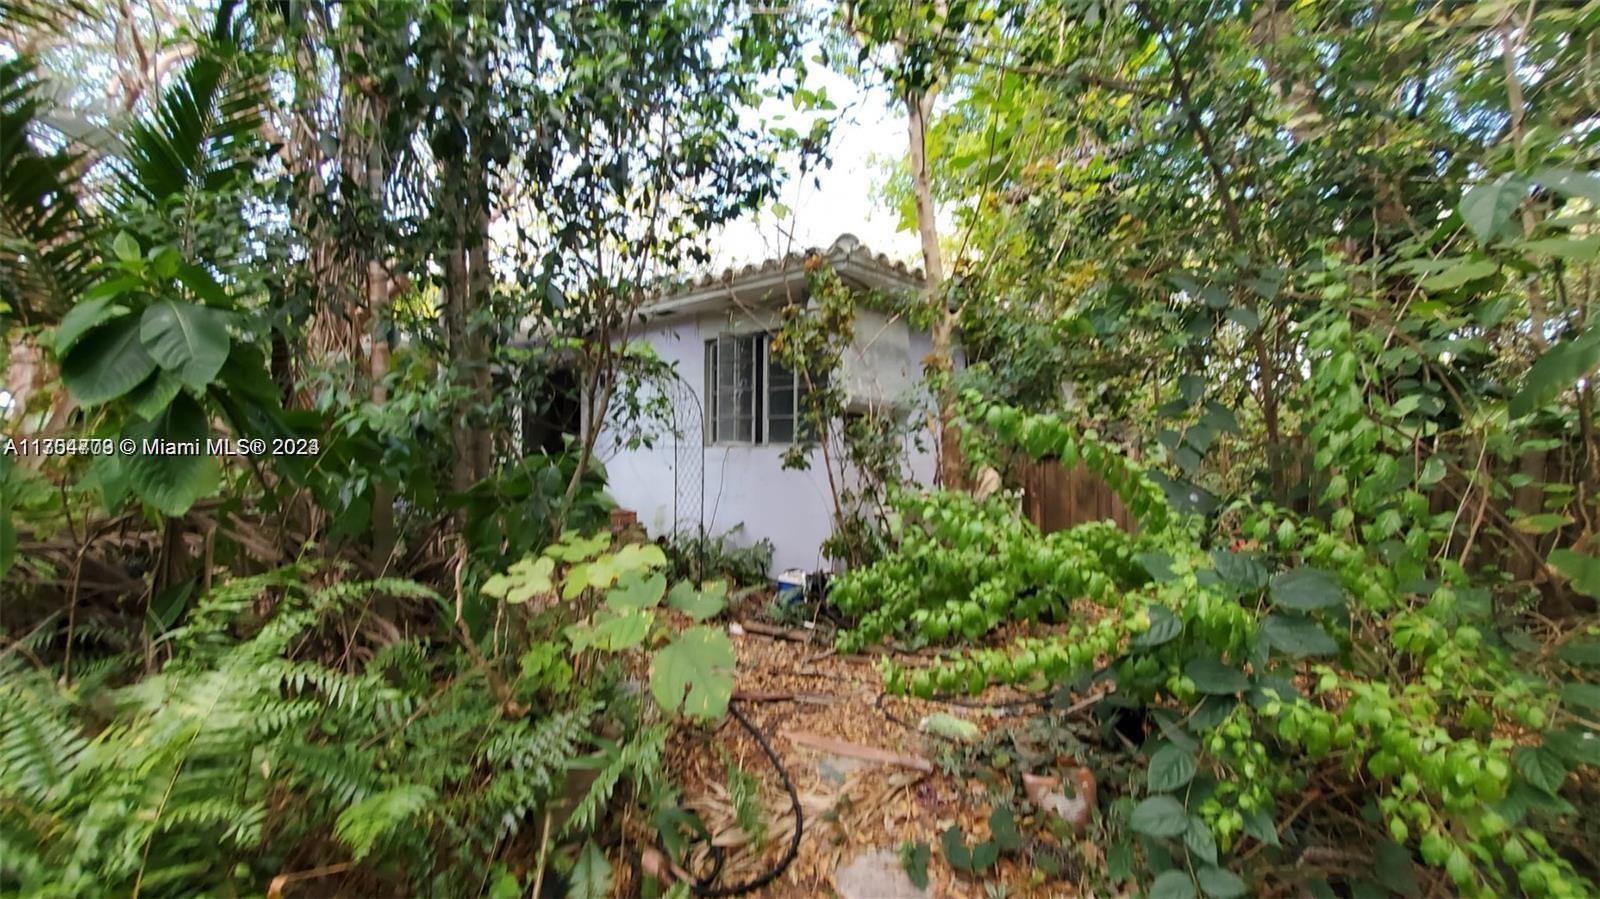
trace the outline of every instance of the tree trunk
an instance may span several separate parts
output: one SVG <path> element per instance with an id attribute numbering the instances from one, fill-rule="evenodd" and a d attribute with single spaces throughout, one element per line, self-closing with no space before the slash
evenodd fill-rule
<path id="1" fill-rule="evenodd" d="M 935 93 L 931 88 L 924 91 L 907 93 L 906 101 L 911 174 L 929 303 L 935 305 L 936 312 L 931 336 L 932 342 L 929 365 L 937 373 L 938 439 L 938 482 L 948 488 L 960 488 L 964 481 L 956 424 L 956 394 L 953 382 L 953 346 L 957 317 L 955 312 L 946 307 L 942 291 L 944 273 L 926 153 L 927 123 L 932 110 Z"/>

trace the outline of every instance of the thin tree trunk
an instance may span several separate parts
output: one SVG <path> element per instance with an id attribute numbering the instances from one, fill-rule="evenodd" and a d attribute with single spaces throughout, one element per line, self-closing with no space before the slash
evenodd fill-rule
<path id="1" fill-rule="evenodd" d="M 908 121 L 908 132 L 911 174 L 929 303 L 938 304 L 931 336 L 930 366 L 939 374 L 936 400 L 938 408 L 938 482 L 948 488 L 959 488 L 965 480 L 955 424 L 956 396 L 953 381 L 953 346 L 957 315 L 946 307 L 941 288 L 944 280 L 943 265 L 926 151 L 927 126 L 936 92 L 931 88 L 924 91 L 908 93 L 905 99 Z"/>

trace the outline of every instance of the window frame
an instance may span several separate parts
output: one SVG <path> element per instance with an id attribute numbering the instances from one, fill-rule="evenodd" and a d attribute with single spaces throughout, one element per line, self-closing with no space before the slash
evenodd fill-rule
<path id="1" fill-rule="evenodd" d="M 812 430 L 803 419 L 802 404 L 808 391 L 799 373 L 790 371 L 773 358 L 771 344 L 774 334 L 769 331 L 725 332 L 704 340 L 703 351 L 704 368 L 703 407 L 705 444 L 716 446 L 789 446 L 815 439 L 807 432 Z M 777 421 L 790 423 L 787 439 L 773 439 L 773 376 L 775 370 L 783 373 L 779 380 L 788 379 L 789 411 L 776 416 Z M 744 361 L 736 347 L 749 345 L 750 385 L 751 399 L 749 416 L 736 409 L 730 416 L 722 407 L 731 391 L 733 403 L 740 403 L 740 380 L 738 368 Z M 735 347 L 730 378 L 723 377 L 722 354 L 727 347 Z M 739 436 L 740 424 L 747 416 L 750 422 L 750 437 Z M 730 422 L 734 435 L 723 434 L 723 426 Z"/>

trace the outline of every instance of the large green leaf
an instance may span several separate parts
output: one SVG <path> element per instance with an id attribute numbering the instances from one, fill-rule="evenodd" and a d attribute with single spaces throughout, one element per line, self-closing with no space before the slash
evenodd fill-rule
<path id="1" fill-rule="evenodd" d="M 83 406 L 95 406 L 122 396 L 144 381 L 157 367 L 157 363 L 147 352 L 141 340 L 139 322 L 129 316 L 103 323 L 75 341 L 71 350 L 61 360 L 62 380 L 74 398 Z"/>
<path id="2" fill-rule="evenodd" d="M 568 894 L 572 899 L 607 899 L 611 891 L 612 870 L 609 862 L 595 844 L 591 841 L 585 843 L 569 875 Z"/>
<path id="3" fill-rule="evenodd" d="M 483 584 L 481 590 L 484 594 L 502 599 L 511 604 L 523 604 L 535 597 L 553 592 L 554 588 L 552 577 L 555 561 L 548 557 L 542 556 L 538 558 L 525 558 L 512 565 L 505 573 L 494 575 Z"/>
<path id="4" fill-rule="evenodd" d="M 679 638 L 656 654 L 651 666 L 651 689 L 658 703 L 669 711 L 682 711 L 686 716 L 710 720 L 723 717 L 733 690 L 733 672 L 736 661 L 734 647 L 725 633 L 718 629 L 704 626 L 687 629 Z"/>
<path id="5" fill-rule="evenodd" d="M 1197 768 L 1196 760 L 1192 753 L 1181 747 L 1168 744 L 1153 754 L 1147 772 L 1147 787 L 1153 793 L 1171 792 L 1187 784 L 1195 775 Z"/>
<path id="6" fill-rule="evenodd" d="M 1242 671 L 1228 666 L 1215 657 L 1205 656 L 1190 661 L 1184 668 L 1185 675 L 1193 681 L 1196 689 L 1200 692 L 1209 695 L 1233 695 L 1249 689 L 1249 679 Z"/>
<path id="7" fill-rule="evenodd" d="M 634 610 L 618 613 L 608 609 L 602 609 L 595 616 L 592 624 L 579 624 L 569 627 L 566 632 L 577 651 L 593 648 L 615 652 L 635 647 L 644 642 L 654 621 L 654 615 L 646 611 Z"/>
<path id="8" fill-rule="evenodd" d="M 1218 550 L 1211 553 L 1212 560 L 1218 574 L 1225 582 L 1241 590 L 1248 591 L 1258 590 L 1267 584 L 1267 570 L 1253 553 L 1234 552 L 1225 550 Z"/>
<path id="9" fill-rule="evenodd" d="M 147 421 L 152 420 L 161 414 L 182 389 L 183 383 L 178 377 L 167 371 L 157 371 L 126 396 L 130 409 L 140 418 Z"/>
<path id="10" fill-rule="evenodd" d="M 1600 327 L 1592 327 L 1576 338 L 1552 346 L 1532 365 L 1520 389 L 1510 402 L 1508 409 L 1513 418 L 1527 415 L 1551 401 L 1593 371 L 1600 362 Z"/>
<path id="11" fill-rule="evenodd" d="M 1146 607 L 1150 624 L 1148 629 L 1130 640 L 1130 647 L 1138 649 L 1154 648 L 1171 641 L 1181 634 L 1184 622 L 1165 607 L 1153 604 Z"/>
<path id="12" fill-rule="evenodd" d="M 1236 899 L 1248 893 L 1247 887 L 1243 880 L 1231 872 L 1215 866 L 1200 867 L 1196 874 L 1201 890 L 1212 899 Z"/>
<path id="13" fill-rule="evenodd" d="M 1548 558 L 1549 564 L 1569 579 L 1572 589 L 1587 596 L 1600 599 L 1600 558 L 1570 549 L 1558 549 L 1551 552 Z"/>
<path id="14" fill-rule="evenodd" d="M 1170 795 L 1149 796 L 1134 808 L 1129 819 L 1129 826 L 1136 832 L 1157 837 L 1178 837 L 1188 829 L 1188 816 L 1182 804 Z"/>
<path id="15" fill-rule="evenodd" d="M 1535 173 L 1532 180 L 1546 188 L 1566 196 L 1586 199 L 1596 206 L 1600 206 L 1600 177 L 1592 172 L 1582 172 L 1570 169 L 1550 168 Z"/>
<path id="16" fill-rule="evenodd" d="M 1287 655 L 1299 658 L 1304 657 L 1330 655 L 1338 652 L 1338 644 L 1323 628 L 1321 624 L 1313 619 L 1298 615 L 1282 614 L 1272 614 L 1263 622 L 1261 634 L 1269 645 Z"/>
<path id="17" fill-rule="evenodd" d="M 231 342 L 223 315 L 217 311 L 190 303 L 167 300 L 149 306 L 142 316 L 140 332 L 148 353 L 163 369 L 176 372 L 185 383 L 197 390 L 202 390 L 212 382 L 226 361 Z"/>
<path id="18" fill-rule="evenodd" d="M 1169 870 L 1158 876 L 1152 883 L 1148 892 L 1148 899 L 1194 899 L 1196 892 L 1193 883 L 1187 873 L 1180 870 Z"/>
<path id="19" fill-rule="evenodd" d="M 1427 290 L 1440 292 L 1453 290 L 1473 281 L 1495 274 L 1500 266 L 1490 261 L 1482 259 L 1458 260 L 1448 268 L 1423 280 L 1420 285 Z"/>
<path id="20" fill-rule="evenodd" d="M 1564 704 L 1572 708 L 1594 711 L 1600 711 L 1600 685 L 1584 683 L 1567 683 L 1562 686 L 1560 694 Z"/>
<path id="21" fill-rule="evenodd" d="M 1211 865 L 1217 864 L 1218 856 L 1218 847 L 1213 833 L 1203 819 L 1196 815 L 1190 815 L 1188 826 L 1183 836 L 1184 845 L 1194 857 Z"/>
<path id="22" fill-rule="evenodd" d="M 696 589 L 690 581 L 681 581 L 674 585 L 667 597 L 668 606 L 681 612 L 698 622 L 706 620 L 718 614 L 725 608 L 728 585 L 726 581 L 717 580 L 705 583 L 700 589 Z"/>
<path id="23" fill-rule="evenodd" d="M 1374 873 L 1381 884 L 1392 894 L 1406 896 L 1416 896 L 1420 894 L 1420 886 L 1412 869 L 1411 853 L 1404 847 L 1390 840 L 1380 840 L 1375 844 L 1373 852 L 1374 866 Z"/>
<path id="24" fill-rule="evenodd" d="M 1337 580 L 1332 574 L 1317 568 L 1304 567 L 1283 572 L 1275 576 L 1271 582 L 1270 592 L 1273 600 L 1279 606 L 1301 612 L 1334 607 L 1342 604 L 1344 600 L 1343 592 Z"/>
<path id="25" fill-rule="evenodd" d="M 1488 243 L 1502 233 L 1529 189 L 1529 183 L 1519 178 L 1503 177 L 1494 181 L 1478 184 L 1464 192 L 1459 205 L 1459 210 L 1464 222 L 1481 243 Z"/>
<path id="26" fill-rule="evenodd" d="M 209 429 L 205 412 L 191 396 L 181 392 L 157 419 L 130 428 L 126 434 L 140 444 L 138 452 L 125 460 L 131 488 L 139 497 L 166 515 L 175 516 L 183 514 L 199 499 L 211 493 L 216 488 L 218 472 L 216 461 L 204 452 Z"/>
<path id="27" fill-rule="evenodd" d="M 607 606 L 619 612 L 643 610 L 656 607 L 666 590 L 666 578 L 664 574 L 658 573 L 646 578 L 637 571 L 630 571 L 619 578 L 616 587 L 608 592 L 605 602 Z"/>
<path id="28" fill-rule="evenodd" d="M 1517 769 L 1530 784 L 1551 795 L 1557 795 L 1569 772 L 1567 767 L 1558 754 L 1548 748 L 1540 747 L 1521 747 L 1513 754 L 1513 761 Z"/>
<path id="29" fill-rule="evenodd" d="M 55 331 L 54 348 L 58 356 L 67 353 L 85 333 L 104 322 L 128 313 L 128 307 L 116 303 L 114 296 L 106 295 L 80 302 L 73 306 L 61 320 Z"/>

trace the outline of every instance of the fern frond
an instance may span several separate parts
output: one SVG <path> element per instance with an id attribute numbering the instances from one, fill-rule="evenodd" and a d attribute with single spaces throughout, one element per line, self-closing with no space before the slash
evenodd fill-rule
<path id="1" fill-rule="evenodd" d="M 602 810 L 610 800 L 624 774 L 628 774 L 635 787 L 641 787 L 658 778 L 669 729 L 662 723 L 636 732 L 633 738 L 621 744 L 615 751 L 604 754 L 605 763 L 590 788 L 571 814 L 563 831 L 568 834 L 586 831 L 594 827 Z"/>
<path id="2" fill-rule="evenodd" d="M 408 819 L 421 811 L 434 801 L 436 794 L 429 786 L 406 785 L 388 789 L 367 798 L 351 806 L 338 816 L 335 826 L 335 835 L 353 849 L 355 859 L 359 860 L 368 855 L 378 841 Z"/>

